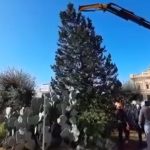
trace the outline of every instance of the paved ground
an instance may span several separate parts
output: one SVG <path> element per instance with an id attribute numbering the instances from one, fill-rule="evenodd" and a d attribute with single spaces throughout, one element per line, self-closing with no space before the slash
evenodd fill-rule
<path id="1" fill-rule="evenodd" d="M 135 131 L 131 131 L 130 134 L 130 138 L 129 143 L 125 143 L 122 145 L 123 146 L 118 149 L 121 150 L 146 150 L 146 147 L 145 136 L 143 133 L 143 145 L 144 146 L 140 147 L 138 141 L 138 136 L 136 132 Z M 117 132 L 114 132 L 113 135 L 116 139 L 117 136 Z M 4 150 L 6 149 L 0 148 L 0 150 Z"/>
<path id="2" fill-rule="evenodd" d="M 130 131 L 130 139 L 128 143 L 124 143 L 119 149 L 120 150 L 145 150 L 146 148 L 146 141 L 144 133 L 142 137 L 143 137 L 143 142 L 142 146 L 139 145 L 138 140 L 138 136 L 136 132 L 134 131 Z M 115 138 L 117 135 L 116 131 L 114 134 Z"/>

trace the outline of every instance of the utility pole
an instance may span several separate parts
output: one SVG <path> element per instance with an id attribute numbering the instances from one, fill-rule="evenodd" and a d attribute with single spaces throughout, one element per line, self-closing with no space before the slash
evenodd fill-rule
<path id="1" fill-rule="evenodd" d="M 44 103 L 43 107 L 44 111 L 43 109 L 44 113 L 43 116 L 44 114 L 43 123 L 43 133 L 42 146 L 42 150 L 45 150 L 45 127 L 46 113 L 46 98 L 45 94 L 43 95 L 44 99 Z"/>

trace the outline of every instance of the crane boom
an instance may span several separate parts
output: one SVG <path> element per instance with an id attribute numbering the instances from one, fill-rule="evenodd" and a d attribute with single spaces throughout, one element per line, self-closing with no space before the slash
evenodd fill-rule
<path id="1" fill-rule="evenodd" d="M 130 20 L 146 28 L 150 29 L 150 22 L 143 18 L 134 14 L 134 13 L 128 10 L 123 8 L 118 5 L 114 4 L 115 3 L 101 4 L 98 3 L 96 4 L 87 5 L 79 6 L 79 10 L 82 11 L 94 11 L 101 10 L 105 12 L 106 11 L 110 12 L 126 20 Z"/>

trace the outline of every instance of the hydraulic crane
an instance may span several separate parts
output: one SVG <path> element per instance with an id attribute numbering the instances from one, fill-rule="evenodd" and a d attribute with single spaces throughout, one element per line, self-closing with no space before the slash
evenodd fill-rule
<path id="1" fill-rule="evenodd" d="M 136 15 L 132 12 L 117 5 L 113 3 L 104 4 L 100 4 L 99 3 L 95 4 L 87 5 L 79 6 L 79 10 L 82 11 L 94 11 L 101 10 L 105 12 L 106 11 L 110 12 L 126 20 L 130 20 L 146 28 L 150 29 L 150 22 L 141 17 Z"/>

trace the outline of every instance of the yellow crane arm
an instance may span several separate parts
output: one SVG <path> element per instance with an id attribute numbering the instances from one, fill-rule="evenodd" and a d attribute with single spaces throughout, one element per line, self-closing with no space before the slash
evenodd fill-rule
<path id="1" fill-rule="evenodd" d="M 100 4 L 99 3 L 95 4 L 87 5 L 79 6 L 79 10 L 82 11 L 90 11 L 101 10 L 105 10 L 103 11 L 107 10 L 108 6 L 107 4 Z"/>
<path id="2" fill-rule="evenodd" d="M 98 10 L 107 11 L 112 13 L 126 20 L 130 20 L 140 25 L 145 27 L 146 28 L 150 29 L 150 22 L 143 18 L 134 14 L 134 13 L 124 8 L 120 7 L 120 6 L 113 3 L 104 4 L 100 4 L 99 3 L 95 4 L 87 5 L 79 6 L 79 10 L 82 11 L 94 11 Z"/>

